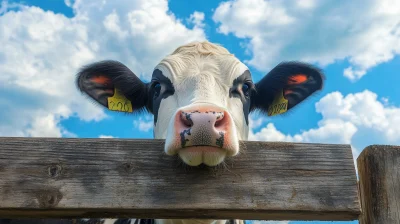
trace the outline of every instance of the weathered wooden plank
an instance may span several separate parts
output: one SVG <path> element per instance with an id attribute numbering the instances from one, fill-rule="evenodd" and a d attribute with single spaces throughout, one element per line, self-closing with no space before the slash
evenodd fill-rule
<path id="1" fill-rule="evenodd" d="M 357 160 L 359 176 L 361 201 L 363 212 L 359 220 L 361 224 L 387 224 L 400 223 L 400 146 L 373 145 L 366 148 L 360 155 Z"/>
<path id="2" fill-rule="evenodd" d="M 164 140 L 89 139 L 18 138 L 0 138 L 0 217 L 5 218 L 27 217 L 46 218 L 113 217 L 158 218 L 205 218 L 226 219 L 231 218 L 264 220 L 356 220 L 360 212 L 355 171 L 350 145 L 337 145 L 286 143 L 242 142 L 242 154 L 228 161 L 224 167 L 212 168 L 203 167 L 195 168 L 183 166 L 177 157 L 169 157 L 162 152 Z"/>

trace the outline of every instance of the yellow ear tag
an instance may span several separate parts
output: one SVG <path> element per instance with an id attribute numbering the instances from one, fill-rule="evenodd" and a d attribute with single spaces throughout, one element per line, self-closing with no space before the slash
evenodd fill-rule
<path id="1" fill-rule="evenodd" d="M 108 109 L 115 111 L 128 112 L 133 112 L 132 105 L 131 101 L 126 98 L 119 90 L 115 88 L 114 94 L 112 97 L 108 97 Z"/>
<path id="2" fill-rule="evenodd" d="M 283 94 L 283 90 L 281 93 L 277 95 L 268 109 L 268 116 L 273 116 L 279 114 L 285 113 L 287 110 L 288 104 L 288 100 L 284 98 Z"/>

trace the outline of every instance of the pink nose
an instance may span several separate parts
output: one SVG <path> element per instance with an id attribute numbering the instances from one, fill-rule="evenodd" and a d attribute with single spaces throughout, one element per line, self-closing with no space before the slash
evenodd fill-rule
<path id="1" fill-rule="evenodd" d="M 210 128 L 214 128 L 216 132 L 219 128 L 223 127 L 226 122 L 225 116 L 225 112 L 213 111 L 208 111 L 204 112 L 194 111 L 189 112 L 181 111 L 180 120 L 186 127 L 200 126 L 207 126 Z"/>
<path id="2" fill-rule="evenodd" d="M 231 122 L 230 121 L 228 113 L 222 110 L 207 108 L 208 109 L 196 110 L 184 110 L 180 111 L 177 115 L 176 122 L 176 131 L 180 134 L 181 146 L 182 148 L 190 146 L 213 146 L 221 148 L 223 147 L 226 140 L 226 135 L 230 128 L 229 126 Z"/>

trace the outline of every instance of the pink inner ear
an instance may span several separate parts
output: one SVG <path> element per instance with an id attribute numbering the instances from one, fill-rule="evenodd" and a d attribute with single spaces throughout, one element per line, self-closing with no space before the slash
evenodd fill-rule
<path id="1" fill-rule="evenodd" d="M 300 84 L 306 82 L 308 78 L 307 75 L 303 74 L 295 74 L 297 75 L 290 76 L 288 82 L 289 85 L 298 84 Z"/>
<path id="2" fill-rule="evenodd" d="M 291 90 L 284 90 L 284 96 L 288 95 L 289 94 L 293 93 L 293 91 Z"/>
<path id="3" fill-rule="evenodd" d="M 107 77 L 103 75 L 97 75 L 92 77 L 91 76 L 90 80 L 95 83 L 98 84 L 106 85 L 110 85 L 111 84 L 111 80 Z"/>
<path id="4" fill-rule="evenodd" d="M 104 89 L 103 91 L 110 94 L 110 95 L 114 95 L 114 89 L 110 89 L 112 88 L 108 89 Z"/>

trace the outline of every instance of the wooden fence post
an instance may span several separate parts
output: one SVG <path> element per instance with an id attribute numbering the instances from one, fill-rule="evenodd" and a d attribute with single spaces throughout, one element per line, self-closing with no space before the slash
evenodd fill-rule
<path id="1" fill-rule="evenodd" d="M 373 145 L 366 148 L 360 155 L 357 160 L 359 176 L 360 197 L 362 210 L 359 220 L 360 224 L 400 224 L 400 146 Z"/>

